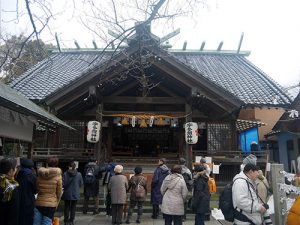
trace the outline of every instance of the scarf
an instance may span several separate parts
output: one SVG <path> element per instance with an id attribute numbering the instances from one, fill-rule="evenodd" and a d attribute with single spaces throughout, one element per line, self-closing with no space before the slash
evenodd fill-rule
<path id="1" fill-rule="evenodd" d="M 4 202 L 9 202 L 11 200 L 13 192 L 15 189 L 15 188 L 19 186 L 19 183 L 18 185 L 17 181 L 9 179 L 6 175 L 2 174 L 0 174 L 0 187 L 1 193 L 0 191 L 1 201 Z"/>

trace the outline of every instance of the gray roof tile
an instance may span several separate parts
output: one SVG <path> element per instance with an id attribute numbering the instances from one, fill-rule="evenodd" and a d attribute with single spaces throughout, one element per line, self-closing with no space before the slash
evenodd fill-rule
<path id="1" fill-rule="evenodd" d="M 167 55 L 179 61 L 198 73 L 199 77 L 204 77 L 236 96 L 246 104 L 255 105 L 281 105 L 290 104 L 291 100 L 289 96 L 284 92 L 282 87 L 254 65 L 242 55 L 234 54 L 207 54 L 204 52 L 191 53 L 187 52 L 172 52 Z M 98 57 L 102 52 L 92 51 L 78 51 L 76 52 L 69 52 L 55 53 L 48 59 L 46 59 L 35 66 L 13 81 L 10 85 L 15 89 L 30 99 L 42 100 L 43 99 L 83 76 L 103 63 L 109 57 L 106 52 L 103 57 Z M 276 97 L 276 103 L 274 100 Z"/>

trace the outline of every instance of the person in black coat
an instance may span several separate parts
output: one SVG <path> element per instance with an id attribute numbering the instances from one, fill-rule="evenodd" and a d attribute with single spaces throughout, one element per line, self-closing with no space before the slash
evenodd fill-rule
<path id="1" fill-rule="evenodd" d="M 75 162 L 71 161 L 69 164 L 69 168 L 63 175 L 63 185 L 64 191 L 62 197 L 64 201 L 64 224 L 67 225 L 74 225 L 75 213 L 77 201 L 79 200 L 80 196 L 80 187 L 81 187 L 83 183 L 83 179 L 81 173 L 77 171 Z"/>
<path id="2" fill-rule="evenodd" d="M 95 158 L 91 158 L 89 163 L 85 165 L 83 181 L 84 181 L 84 198 L 83 209 L 83 213 L 86 214 L 88 210 L 88 205 L 89 199 L 91 196 L 94 200 L 94 208 L 93 213 L 94 215 L 99 213 L 99 179 L 101 179 L 103 170 L 102 172 L 101 168 L 97 165 L 97 162 Z M 94 178 L 93 182 L 89 182 L 87 178 L 88 171 L 92 168 Z"/>
<path id="3" fill-rule="evenodd" d="M 199 165 L 195 167 L 196 176 L 195 174 L 194 179 L 194 189 L 193 194 L 192 207 L 196 214 L 195 217 L 195 225 L 204 225 L 205 215 L 205 213 L 209 211 L 210 195 L 209 189 L 208 186 L 208 178 L 206 175 L 205 167 L 203 166 L 199 166 Z"/>
<path id="4" fill-rule="evenodd" d="M 20 202 L 19 195 L 18 183 L 14 179 L 15 174 L 16 170 L 16 166 L 17 162 L 16 159 L 2 159 L 0 162 L 0 225 L 19 225 Z"/>
<path id="5" fill-rule="evenodd" d="M 20 202 L 20 221 L 19 225 L 24 225 L 33 224 L 34 208 L 35 196 L 33 196 L 37 193 L 36 182 L 37 178 L 33 171 L 34 164 L 32 160 L 24 158 L 25 159 L 21 159 L 21 168 L 17 175 L 16 179 L 19 184 Z"/>

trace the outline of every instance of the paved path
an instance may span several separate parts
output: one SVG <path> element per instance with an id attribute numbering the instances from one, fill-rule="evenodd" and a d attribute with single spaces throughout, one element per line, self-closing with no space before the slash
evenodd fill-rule
<path id="1" fill-rule="evenodd" d="M 81 213 L 77 213 L 76 216 L 75 221 L 75 225 L 111 225 L 111 217 L 105 216 L 103 212 L 98 215 L 87 214 L 85 215 Z M 144 214 L 141 220 L 141 225 L 164 225 L 164 220 L 161 218 L 155 220 L 151 219 L 151 214 L 145 213 L 147 214 Z M 185 225 L 194 225 L 194 215 L 188 215 L 186 221 L 182 224 Z M 205 225 L 221 225 L 221 223 L 213 219 L 209 220 L 211 221 L 207 221 L 206 220 Z M 63 220 L 63 215 L 60 219 L 60 224 L 64 225 Z M 230 223 L 222 222 L 222 224 L 227 225 L 231 224 Z M 132 225 L 138 225 L 134 222 L 131 222 Z M 136 215 L 134 213 L 133 218 L 135 222 L 135 217 Z M 123 225 L 127 225 L 124 222 Z"/>

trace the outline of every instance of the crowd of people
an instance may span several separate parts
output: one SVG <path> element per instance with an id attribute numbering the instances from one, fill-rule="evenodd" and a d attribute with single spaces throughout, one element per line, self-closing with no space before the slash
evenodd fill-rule
<path id="1" fill-rule="evenodd" d="M 21 159 L 18 171 L 16 158 L 5 158 L 0 161 L 0 224 L 5 225 L 51 225 L 58 206 L 62 199 L 64 203 L 64 225 L 74 225 L 76 206 L 80 196 L 80 190 L 83 185 L 83 214 L 88 213 L 88 205 L 90 197 L 94 200 L 93 214 L 99 214 L 99 191 L 100 181 L 102 177 L 105 195 L 106 214 L 111 216 L 113 225 L 120 225 L 124 221 L 127 225 L 132 222 L 134 208 L 137 207 L 136 223 L 142 223 L 143 207 L 147 194 L 147 178 L 143 174 L 143 168 L 139 166 L 134 167 L 134 175 L 128 177 L 123 174 L 123 166 L 116 164 L 113 160 L 109 160 L 107 164 L 100 167 L 95 159 L 91 159 L 85 166 L 82 175 L 77 169 L 74 161 L 70 161 L 64 174 L 58 166 L 58 158 L 51 157 L 47 159 L 47 167 L 41 167 L 35 170 L 34 163 L 31 159 Z M 156 219 L 162 214 L 166 225 L 182 225 L 186 217 L 187 206 L 195 212 L 195 225 L 204 225 L 205 216 L 210 210 L 210 199 L 211 195 L 208 184 L 210 169 L 204 158 L 199 163 L 195 165 L 192 172 L 185 164 L 185 158 L 179 158 L 178 165 L 168 168 L 165 158 L 160 158 L 153 174 L 151 185 L 152 218 Z M 248 157 L 244 161 L 240 173 L 235 176 L 232 191 L 233 205 L 241 215 L 233 221 L 236 225 L 253 224 L 269 224 L 266 203 L 268 196 L 269 185 L 262 173 L 256 166 L 256 161 Z M 129 201 L 127 204 L 127 193 L 130 193 Z"/>

